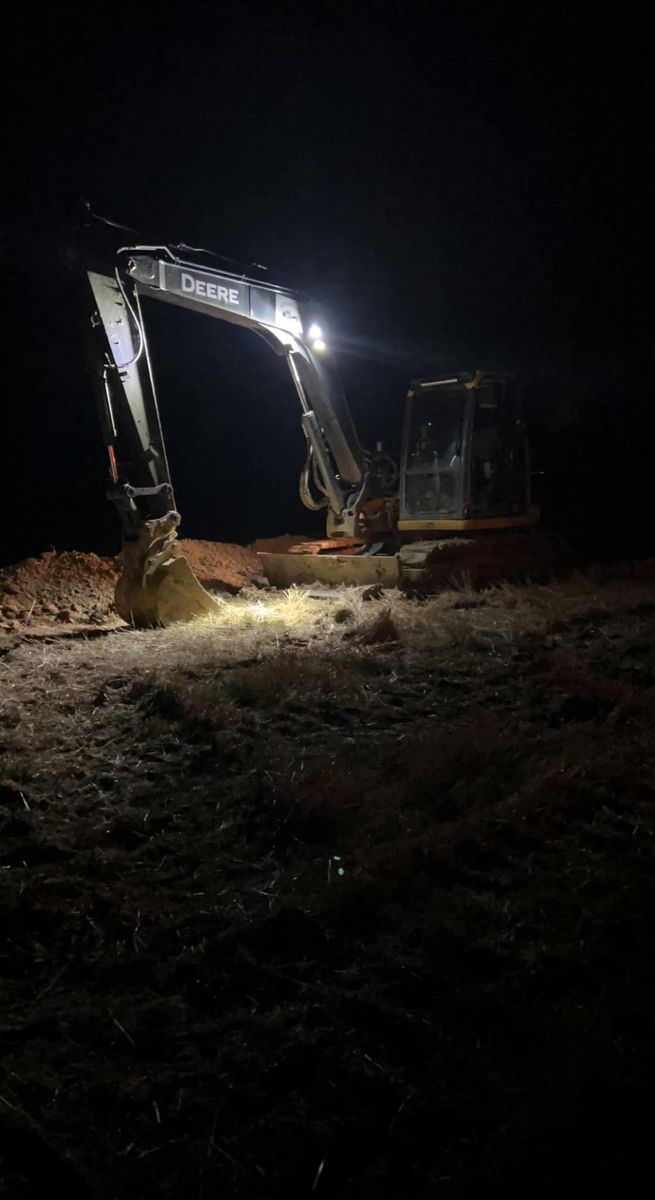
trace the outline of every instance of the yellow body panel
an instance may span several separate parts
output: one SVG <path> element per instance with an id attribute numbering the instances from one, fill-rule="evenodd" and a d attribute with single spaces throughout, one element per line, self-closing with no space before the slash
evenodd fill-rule
<path id="1" fill-rule="evenodd" d="M 528 526 L 536 523 L 539 518 L 539 510 L 532 510 L 527 513 L 513 516 L 493 518 L 484 518 L 399 520 L 397 524 L 399 531 L 429 530 L 461 532 L 468 530 L 474 531 L 481 530 L 508 529 Z"/>

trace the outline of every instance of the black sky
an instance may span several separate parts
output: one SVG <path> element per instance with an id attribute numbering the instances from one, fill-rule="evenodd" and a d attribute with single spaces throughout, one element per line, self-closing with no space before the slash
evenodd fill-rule
<path id="1" fill-rule="evenodd" d="M 104 459 L 82 353 L 82 327 L 67 245 L 81 196 L 108 216 L 138 228 L 145 237 L 203 244 L 244 263 L 264 262 L 274 280 L 303 288 L 328 305 L 346 387 L 365 442 L 381 434 L 393 445 L 408 378 L 443 366 L 502 365 L 523 371 L 537 457 L 548 470 L 544 485 L 548 518 L 580 535 L 586 529 L 593 550 L 643 547 L 652 513 L 652 362 L 642 285 L 648 253 L 649 28 L 629 25 L 624 7 L 579 5 L 218 4 L 159 9 L 67 10 L 19 19 L 9 40 L 9 172 L 4 240 L 7 322 L 2 486 L 4 562 L 54 545 L 109 550 L 116 545 L 116 524 L 104 497 Z M 302 444 L 292 395 L 279 364 L 255 338 L 188 314 L 151 305 L 147 315 L 174 476 L 186 534 L 226 539 L 313 528 L 296 495 Z"/>

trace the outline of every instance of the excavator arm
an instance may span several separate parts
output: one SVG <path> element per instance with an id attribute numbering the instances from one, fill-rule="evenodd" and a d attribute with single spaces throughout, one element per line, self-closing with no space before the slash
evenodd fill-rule
<path id="1" fill-rule="evenodd" d="M 357 531 L 358 514 L 369 484 L 367 464 L 341 386 L 320 355 L 324 344 L 308 305 L 294 292 L 178 258 L 168 247 L 137 246 L 118 250 L 112 269 L 105 266 L 86 270 L 93 303 L 91 318 L 91 359 L 104 439 L 108 450 L 111 481 L 110 496 L 119 510 L 122 529 L 123 572 L 115 593 L 118 610 L 125 619 L 139 625 L 167 624 L 213 610 L 215 603 L 194 577 L 177 541 L 178 515 L 166 453 L 140 302 L 143 295 L 249 328 L 264 338 L 274 352 L 285 358 L 301 408 L 301 424 L 308 444 L 308 463 L 301 480 L 301 497 L 308 507 L 327 507 L 331 535 L 353 536 Z M 309 485 L 310 474 L 318 485 L 320 500 L 313 498 Z"/>

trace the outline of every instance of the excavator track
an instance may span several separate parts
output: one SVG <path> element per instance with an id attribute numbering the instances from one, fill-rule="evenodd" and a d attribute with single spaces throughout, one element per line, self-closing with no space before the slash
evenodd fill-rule
<path id="1" fill-rule="evenodd" d="M 433 593 L 451 588 L 468 586 L 476 590 L 501 582 L 543 582 L 567 569 L 570 557 L 569 551 L 559 538 L 534 529 L 518 529 L 494 534 L 481 533 L 468 537 L 454 537 L 405 545 L 399 551 L 401 583 L 404 588 Z"/>

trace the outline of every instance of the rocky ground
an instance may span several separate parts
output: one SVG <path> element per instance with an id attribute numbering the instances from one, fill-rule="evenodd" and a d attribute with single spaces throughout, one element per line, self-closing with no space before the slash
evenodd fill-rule
<path id="1" fill-rule="evenodd" d="M 58 1191 L 72 1199 L 334 1196 L 350 1200 L 570 1193 L 610 1187 L 635 1196 L 641 1171 L 649 1167 L 655 1028 L 655 595 L 650 569 L 581 575 L 554 585 L 453 591 L 425 601 L 355 592 L 224 593 L 217 617 L 163 631 L 102 630 L 109 606 L 77 632 L 59 611 L 72 611 L 73 589 L 55 581 L 73 578 L 82 613 L 110 604 L 114 565 L 97 560 L 92 588 L 77 556 L 36 560 L 51 582 L 33 604 L 61 606 L 43 637 L 18 613 L 0 648 L 0 1193 L 27 1200 Z M 35 597 L 20 567 L 1 576 L 22 615 Z M 214 556 L 206 550 L 206 578 L 218 578 Z"/>

